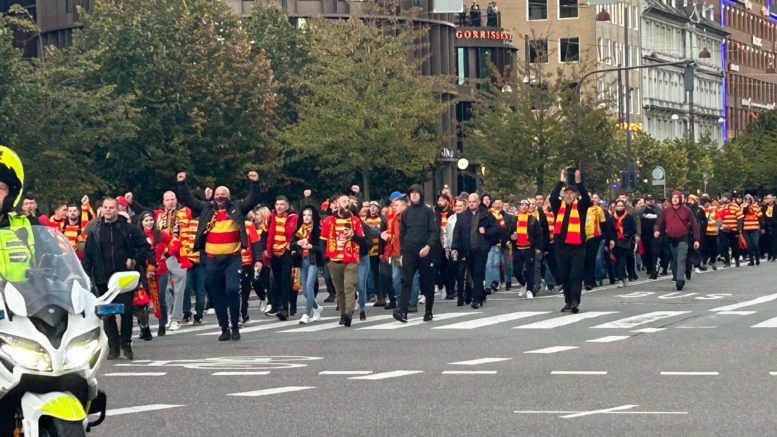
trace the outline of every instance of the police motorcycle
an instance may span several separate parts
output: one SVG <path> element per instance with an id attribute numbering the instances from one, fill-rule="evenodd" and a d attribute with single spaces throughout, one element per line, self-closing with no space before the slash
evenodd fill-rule
<path id="1" fill-rule="evenodd" d="M 0 235 L 10 229 L 18 238 L 0 239 L 0 316 L 0 436 L 49 437 L 66 437 L 85 436 L 90 429 L 104 421 L 107 400 L 104 392 L 98 390 L 96 374 L 108 351 L 102 318 L 123 313 L 123 305 L 110 303 L 119 293 L 132 292 L 138 285 L 138 272 L 115 273 L 110 279 L 108 292 L 99 298 L 90 292 L 90 282 L 67 238 L 57 230 L 42 226 L 12 226 L 0 231 Z"/>

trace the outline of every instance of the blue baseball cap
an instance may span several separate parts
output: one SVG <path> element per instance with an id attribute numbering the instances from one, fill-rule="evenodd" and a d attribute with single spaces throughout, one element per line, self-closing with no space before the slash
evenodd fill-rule
<path id="1" fill-rule="evenodd" d="M 398 198 L 405 197 L 405 194 L 400 193 L 399 191 L 394 191 L 390 196 L 390 201 L 392 201 L 392 202 Z"/>

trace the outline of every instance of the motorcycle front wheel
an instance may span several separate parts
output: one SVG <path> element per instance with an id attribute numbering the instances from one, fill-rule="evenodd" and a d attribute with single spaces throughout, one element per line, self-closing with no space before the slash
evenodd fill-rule
<path id="1" fill-rule="evenodd" d="M 45 416 L 40 419 L 39 437 L 86 437 L 86 433 L 83 424 L 80 422 L 66 421 L 56 418 L 48 416 Z"/>

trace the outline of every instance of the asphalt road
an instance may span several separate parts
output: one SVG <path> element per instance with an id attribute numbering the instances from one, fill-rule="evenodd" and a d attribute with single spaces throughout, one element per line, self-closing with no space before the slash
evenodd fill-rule
<path id="1" fill-rule="evenodd" d="M 382 308 L 368 308 L 368 321 L 346 328 L 337 326 L 338 314 L 329 306 L 322 315 L 333 318 L 305 326 L 277 321 L 261 314 L 253 301 L 252 317 L 239 342 L 218 342 L 215 315 L 202 327 L 185 326 L 177 333 L 148 342 L 134 341 L 135 361 L 120 360 L 102 363 L 100 382 L 109 399 L 109 418 L 90 435 L 107 436 L 319 435 L 336 436 L 768 436 L 775 435 L 777 372 L 775 334 L 777 330 L 777 262 L 754 267 L 740 267 L 696 275 L 680 293 L 669 280 L 639 281 L 624 289 L 605 287 L 585 294 L 579 315 L 560 314 L 562 296 L 544 293 L 530 301 L 508 292 L 496 293 L 480 311 L 437 301 L 434 322 L 399 324 Z"/>

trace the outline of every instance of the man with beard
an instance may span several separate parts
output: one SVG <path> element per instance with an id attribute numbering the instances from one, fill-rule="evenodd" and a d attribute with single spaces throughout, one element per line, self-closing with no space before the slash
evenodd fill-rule
<path id="1" fill-rule="evenodd" d="M 481 202 L 479 196 L 474 193 L 469 195 L 467 202 L 467 209 L 457 215 L 451 246 L 452 259 L 456 259 L 465 264 L 473 282 L 473 293 L 471 306 L 474 310 L 481 308 L 486 302 L 484 287 L 486 266 L 489 252 L 494 245 L 496 245 L 502 233 L 502 228 Z"/>
<path id="2" fill-rule="evenodd" d="M 453 299 L 454 295 L 454 287 L 457 272 L 453 269 L 451 264 L 443 252 L 442 246 L 432 248 L 433 261 L 436 272 L 435 280 L 437 281 L 437 285 L 441 292 L 441 299 Z M 454 214 L 451 205 L 451 199 L 448 195 L 443 193 L 438 198 L 437 207 L 435 211 L 440 227 L 441 242 L 445 242 L 446 234 L 445 236 L 448 221 Z"/>
<path id="3" fill-rule="evenodd" d="M 64 225 L 61 230 L 68 239 L 80 260 L 82 257 L 82 252 L 78 250 L 78 242 L 85 240 L 84 230 L 88 222 L 95 217 L 89 205 L 89 200 L 87 196 L 82 197 L 82 204 L 80 209 L 78 205 L 72 204 L 68 205 L 67 210 L 67 217 Z"/>
<path id="4" fill-rule="evenodd" d="M 354 310 L 356 289 L 358 281 L 359 245 L 367 243 L 362 231 L 360 220 L 357 215 L 352 214 L 349 196 L 341 193 L 336 199 L 338 207 L 334 215 L 327 217 L 322 224 L 321 237 L 325 244 L 325 256 L 329 258 L 329 269 L 336 292 L 337 304 L 341 312 L 340 324 L 350 328 Z"/>
<path id="5" fill-rule="evenodd" d="M 673 191 L 671 199 L 671 206 L 662 211 L 654 227 L 654 238 L 658 238 L 663 234 L 671 252 L 672 262 L 671 266 L 677 291 L 682 291 L 685 281 L 682 273 L 686 271 L 687 257 L 691 237 L 693 241 L 693 248 L 697 250 L 700 246 L 700 235 L 698 222 L 692 211 L 682 203 L 682 194 L 678 191 Z"/>
<path id="6" fill-rule="evenodd" d="M 416 184 L 411 186 L 408 192 L 410 203 L 407 209 L 403 212 L 399 227 L 400 251 L 402 271 L 402 289 L 399 309 L 392 314 L 394 318 L 403 323 L 407 322 L 407 315 L 410 302 L 414 276 L 418 271 L 421 292 L 426 298 L 425 303 L 426 307 L 423 321 L 428 322 L 433 321 L 434 287 L 430 253 L 433 247 L 441 245 L 439 225 L 432 209 L 423 204 L 423 189 L 420 185 Z"/>
<path id="7" fill-rule="evenodd" d="M 232 202 L 229 188 L 222 186 L 215 189 L 213 202 L 204 202 L 195 198 L 186 183 L 186 173 L 179 173 L 177 177 L 179 193 L 182 203 L 200 217 L 192 250 L 201 252 L 201 257 L 207 257 L 206 266 L 206 278 L 211 298 L 212 297 L 219 324 L 222 330 L 219 341 L 240 340 L 240 335 L 238 326 L 240 317 L 242 264 L 241 249 L 250 247 L 255 269 L 260 269 L 262 249 L 258 243 L 249 244 L 248 234 L 245 227 L 245 216 L 259 201 L 260 196 L 258 174 L 252 171 L 247 174 L 251 184 L 247 198 L 241 201 Z"/>
<path id="8" fill-rule="evenodd" d="M 649 279 L 653 280 L 657 279 L 657 259 L 660 255 L 660 249 L 663 243 L 659 240 L 654 240 L 653 233 L 654 226 L 661 212 L 661 208 L 656 205 L 655 198 L 651 195 L 645 196 L 645 206 L 640 209 L 638 219 L 641 223 L 641 229 L 644 230 L 641 237 L 643 248 L 642 258 L 643 264 L 646 268 Z"/>

